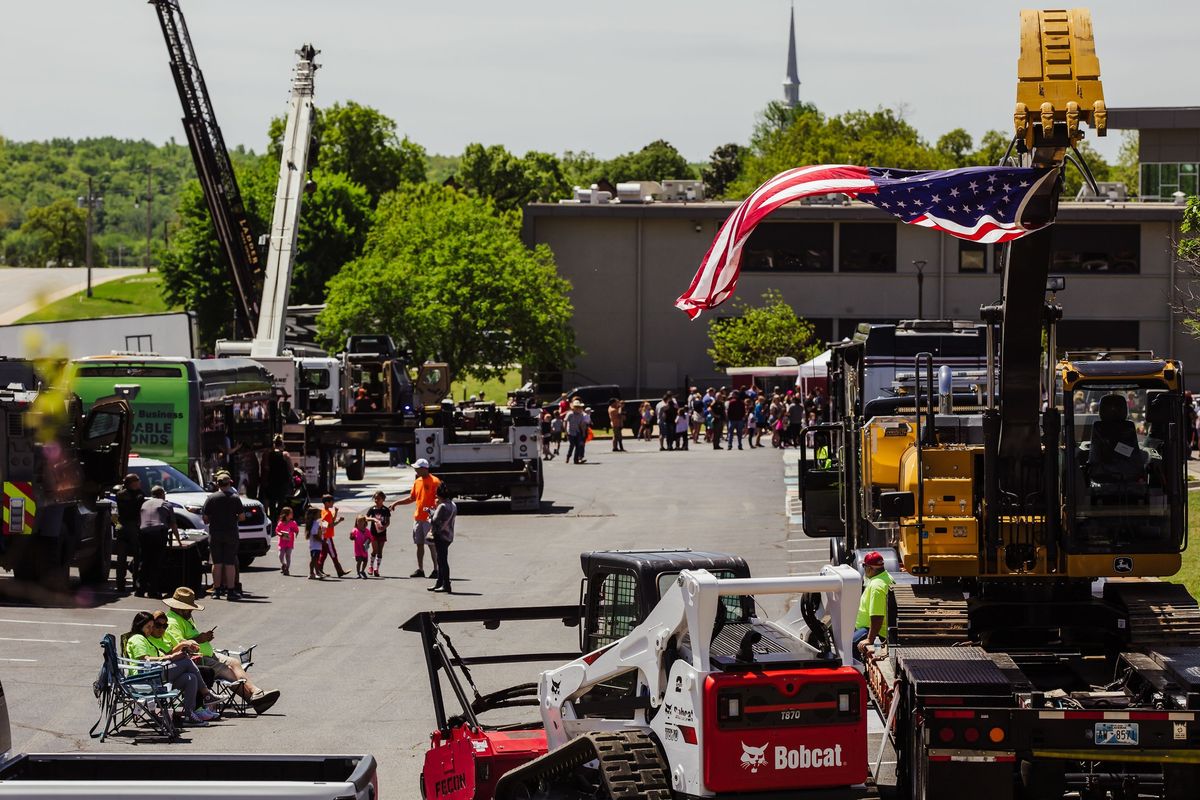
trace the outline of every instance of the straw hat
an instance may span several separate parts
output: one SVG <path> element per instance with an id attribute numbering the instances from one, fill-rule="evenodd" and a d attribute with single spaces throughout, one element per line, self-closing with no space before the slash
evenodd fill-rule
<path id="1" fill-rule="evenodd" d="M 189 587 L 184 586 L 176 589 L 172 597 L 163 600 L 164 604 L 174 609 L 183 610 L 202 611 L 204 607 L 196 603 L 196 598 L 194 590 Z"/>

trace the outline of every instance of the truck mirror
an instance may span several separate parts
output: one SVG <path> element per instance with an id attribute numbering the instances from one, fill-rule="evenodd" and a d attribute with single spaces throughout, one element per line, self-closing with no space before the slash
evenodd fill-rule
<path id="1" fill-rule="evenodd" d="M 904 517 L 912 517 L 915 513 L 915 498 L 912 492 L 883 492 L 880 496 L 879 506 L 881 517 L 888 520 L 898 520 Z"/>

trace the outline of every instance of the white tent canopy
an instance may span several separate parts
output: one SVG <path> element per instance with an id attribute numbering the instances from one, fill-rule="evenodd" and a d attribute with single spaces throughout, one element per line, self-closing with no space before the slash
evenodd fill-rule
<path id="1" fill-rule="evenodd" d="M 823 384 L 827 377 L 827 370 L 831 355 L 831 350 L 827 349 L 812 359 L 800 365 L 797 369 L 796 385 L 807 395 L 809 380 L 819 379 Z"/>

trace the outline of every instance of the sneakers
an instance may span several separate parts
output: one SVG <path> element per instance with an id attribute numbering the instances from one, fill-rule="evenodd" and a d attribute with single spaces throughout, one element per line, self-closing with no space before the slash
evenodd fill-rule
<path id="1" fill-rule="evenodd" d="M 230 601 L 237 601 L 242 599 L 243 593 L 237 590 L 231 590 L 226 594 L 226 599 Z"/>
<path id="2" fill-rule="evenodd" d="M 226 594 L 226 589 L 219 587 L 221 588 L 216 588 L 212 591 L 211 598 L 212 600 L 222 599 Z"/>
<path id="3" fill-rule="evenodd" d="M 423 569 L 418 569 L 409 575 L 410 578 L 416 578 L 425 577 L 425 573 L 424 573 Z"/>
<path id="4" fill-rule="evenodd" d="M 436 581 L 439 577 L 439 573 L 436 569 L 430 573 L 428 577 Z"/>
<path id="5" fill-rule="evenodd" d="M 280 690 L 273 690 L 271 691 L 261 692 L 250 699 L 249 703 L 254 709 L 257 715 L 262 715 L 267 711 L 278 701 L 280 694 Z"/>
<path id="6" fill-rule="evenodd" d="M 200 708 L 187 715 L 187 719 L 191 724 L 199 726 L 206 726 L 209 722 L 219 718 L 218 714 L 205 708 Z"/>

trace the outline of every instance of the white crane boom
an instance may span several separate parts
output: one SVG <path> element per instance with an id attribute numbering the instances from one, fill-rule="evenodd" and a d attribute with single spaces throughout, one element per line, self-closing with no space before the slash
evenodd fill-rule
<path id="1" fill-rule="evenodd" d="M 250 357 L 268 357 L 283 355 L 287 309 L 298 234 L 298 227 L 303 195 L 306 187 L 307 163 L 315 114 L 313 102 L 315 72 L 319 66 L 314 60 L 318 52 L 309 43 L 296 50 L 299 60 L 294 70 L 289 107 L 283 140 L 278 183 L 271 227 L 261 306 L 256 335 L 251 345 Z"/>

